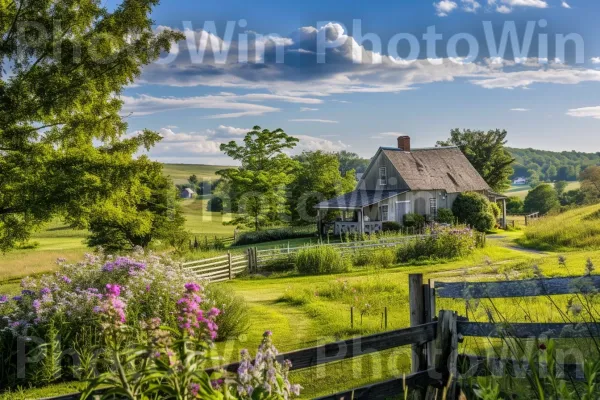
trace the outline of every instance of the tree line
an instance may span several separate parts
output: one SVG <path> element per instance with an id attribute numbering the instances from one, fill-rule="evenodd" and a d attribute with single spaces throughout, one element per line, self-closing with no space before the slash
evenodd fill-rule
<path id="1" fill-rule="evenodd" d="M 512 167 L 514 171 L 510 179 L 515 179 L 521 177 L 527 178 L 535 186 L 540 182 L 569 181 L 577 181 L 581 173 L 588 167 L 600 164 L 600 152 L 594 153 L 588 153 L 572 151 L 553 152 L 544 150 L 507 148 L 507 151 L 515 158 L 515 162 Z"/>

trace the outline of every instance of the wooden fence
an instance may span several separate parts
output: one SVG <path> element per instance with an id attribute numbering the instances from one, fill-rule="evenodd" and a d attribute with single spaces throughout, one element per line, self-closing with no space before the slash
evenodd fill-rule
<path id="1" fill-rule="evenodd" d="M 268 249 L 253 249 L 254 253 L 255 263 L 256 268 L 259 269 L 269 261 L 287 256 L 299 252 L 300 250 L 322 246 L 327 246 L 337 249 L 343 255 L 354 253 L 360 250 L 385 247 L 394 247 L 412 240 L 426 237 L 430 235 L 413 235 L 411 236 L 396 236 L 382 237 L 376 240 L 360 241 L 325 244 L 320 244 L 307 246 L 289 247 L 290 246 Z"/>
<path id="2" fill-rule="evenodd" d="M 249 264 L 248 257 L 248 253 L 235 255 L 228 251 L 226 255 L 200 260 L 183 263 L 182 268 L 195 274 L 200 279 L 208 280 L 211 282 L 218 282 L 233 279 L 234 277 L 247 270 Z"/>
<path id="3" fill-rule="evenodd" d="M 393 247 L 413 239 L 426 237 L 426 235 L 417 235 L 413 236 L 395 236 L 385 237 L 370 241 L 350 242 L 293 247 L 288 246 L 269 249 L 259 249 L 255 247 L 248 248 L 243 254 L 239 254 L 233 255 L 229 252 L 225 255 L 217 257 L 183 263 L 182 268 L 193 273 L 200 279 L 204 279 L 214 282 L 219 282 L 234 278 L 238 275 L 246 271 L 251 273 L 258 272 L 269 261 L 285 257 L 293 254 L 303 249 L 312 248 L 319 246 L 330 246 L 337 249 L 343 254 L 349 254 L 363 249 L 367 249 L 379 247 Z"/>

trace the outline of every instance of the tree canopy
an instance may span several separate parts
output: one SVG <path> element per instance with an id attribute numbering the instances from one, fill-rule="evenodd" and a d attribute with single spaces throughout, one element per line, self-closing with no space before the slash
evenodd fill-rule
<path id="1" fill-rule="evenodd" d="M 0 60 L 3 76 L 0 82 L 0 224 L 0 250 L 7 250 L 28 239 L 33 229 L 56 216 L 62 216 L 77 227 L 89 227 L 92 216 L 105 207 L 120 207 L 116 197 L 125 193 L 141 200 L 146 195 L 138 195 L 137 189 L 144 186 L 144 181 L 136 171 L 150 162 L 144 156 L 134 161 L 133 156 L 140 147 L 149 148 L 161 138 L 152 131 L 144 131 L 134 138 L 122 139 L 128 127 L 120 115 L 122 102 L 119 96 L 124 86 L 131 84 L 141 71 L 141 67 L 157 58 L 173 42 L 183 37 L 166 29 L 155 35 L 148 17 L 157 0 L 125 1 L 111 12 L 98 1 L 21 1 L 3 2 L 0 17 Z M 150 197 L 151 191 L 141 190 Z"/>
<path id="2" fill-rule="evenodd" d="M 458 146 L 474 167 L 493 190 L 501 192 L 507 189 L 510 185 L 509 178 L 513 172 L 512 166 L 514 159 L 505 148 L 507 131 L 503 130 L 491 130 L 487 132 L 467 129 L 465 130 L 453 129 L 450 134 L 450 138 L 445 141 L 438 141 L 436 145 L 443 146 Z"/>
<path id="3" fill-rule="evenodd" d="M 560 206 L 560 204 L 556 190 L 550 184 L 541 184 L 529 192 L 524 202 L 524 209 L 526 213 L 538 212 L 542 214 L 546 214 Z"/>
<path id="4" fill-rule="evenodd" d="M 229 224 L 251 227 L 257 230 L 263 227 L 289 221 L 290 210 L 286 198 L 286 186 L 292 182 L 294 178 L 293 172 L 297 166 L 297 162 L 288 156 L 284 151 L 294 148 L 299 139 L 288 135 L 280 128 L 272 131 L 256 126 L 246 134 L 242 146 L 233 140 L 225 144 L 221 144 L 220 148 L 225 154 L 241 163 L 241 167 L 217 171 L 223 181 L 217 189 L 217 195 L 223 199 L 224 204 L 229 210 L 239 212 Z"/>
<path id="5" fill-rule="evenodd" d="M 352 191 L 357 184 L 354 170 L 349 170 L 342 176 L 340 169 L 338 154 L 326 153 L 320 151 L 306 152 L 293 158 L 298 162 L 298 167 L 295 172 L 295 178 L 290 187 L 291 196 L 289 198 L 292 215 L 292 223 L 299 224 L 315 223 L 316 219 L 316 213 L 314 206 L 320 202 Z"/>
<path id="6" fill-rule="evenodd" d="M 583 170 L 590 166 L 594 166 L 600 163 L 600 153 L 588 153 L 572 151 L 567 151 L 557 152 L 534 149 L 524 149 L 508 148 L 509 153 L 517 160 L 513 166 L 514 172 L 511 178 L 525 177 L 526 178 L 533 178 L 539 181 L 550 181 L 554 180 L 563 181 L 576 181 Z"/>

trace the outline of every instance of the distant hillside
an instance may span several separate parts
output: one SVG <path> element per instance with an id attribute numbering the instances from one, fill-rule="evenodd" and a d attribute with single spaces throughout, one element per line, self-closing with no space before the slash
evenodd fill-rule
<path id="1" fill-rule="evenodd" d="M 556 152 L 532 149 L 525 149 L 507 148 L 516 160 L 513 177 L 531 177 L 537 175 L 538 180 L 545 181 L 563 180 L 570 181 L 576 180 L 582 170 L 591 165 L 600 165 L 600 152 L 594 153 L 589 153 L 570 151 Z"/>
<path id="2" fill-rule="evenodd" d="M 194 174 L 201 180 L 211 180 L 217 178 L 216 171 L 228 168 L 227 166 L 205 165 L 201 164 L 164 164 L 164 172 L 172 178 L 175 184 L 182 184 L 187 183 L 189 176 Z"/>

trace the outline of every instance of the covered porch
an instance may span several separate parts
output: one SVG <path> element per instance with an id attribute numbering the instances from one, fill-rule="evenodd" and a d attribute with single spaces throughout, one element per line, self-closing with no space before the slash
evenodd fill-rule
<path id="1" fill-rule="evenodd" d="M 387 211 L 383 211 L 378 205 L 382 202 L 407 191 L 389 190 L 357 190 L 320 203 L 315 206 L 317 210 L 317 216 L 318 230 L 320 234 L 325 234 L 325 228 L 330 228 L 333 224 L 333 232 L 335 236 L 347 233 L 370 234 L 382 231 L 383 227 L 383 222 L 389 220 L 389 216 L 383 215 Z M 324 223 L 325 214 L 329 211 L 338 211 L 342 214 L 333 223 Z"/>
<path id="2" fill-rule="evenodd" d="M 506 202 L 508 198 L 507 196 L 490 191 L 486 191 L 486 195 L 491 202 L 494 202 L 500 206 L 502 214 L 500 222 L 502 229 L 507 229 L 507 213 Z"/>

